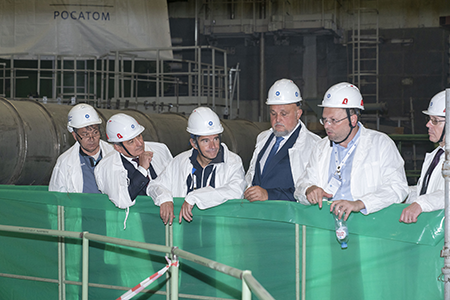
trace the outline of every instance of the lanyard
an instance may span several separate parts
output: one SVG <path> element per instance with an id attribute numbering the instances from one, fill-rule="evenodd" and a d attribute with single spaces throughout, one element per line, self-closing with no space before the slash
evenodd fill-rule
<path id="1" fill-rule="evenodd" d="M 345 156 L 339 164 L 338 163 L 338 155 L 336 147 L 334 150 L 335 154 L 335 156 L 336 170 L 334 174 L 339 176 L 339 179 L 341 179 L 341 171 L 346 162 L 351 155 L 355 149 L 357 145 L 357 143 L 354 143 Z"/>

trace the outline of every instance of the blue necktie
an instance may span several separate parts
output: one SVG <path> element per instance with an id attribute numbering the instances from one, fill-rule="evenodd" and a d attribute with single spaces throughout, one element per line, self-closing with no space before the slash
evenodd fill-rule
<path id="1" fill-rule="evenodd" d="M 270 161 L 276 154 L 281 142 L 285 138 L 281 137 L 276 137 L 276 141 L 271 150 L 267 158 L 264 166 L 263 173 L 263 175 L 266 169 L 266 168 L 270 162 Z"/>

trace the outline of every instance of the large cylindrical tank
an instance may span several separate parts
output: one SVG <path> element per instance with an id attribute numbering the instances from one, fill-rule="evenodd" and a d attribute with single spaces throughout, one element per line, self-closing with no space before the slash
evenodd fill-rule
<path id="1" fill-rule="evenodd" d="M 20 185 L 37 184 L 48 184 L 54 166 L 59 155 L 71 147 L 75 141 L 72 136 L 67 130 L 67 116 L 72 106 L 53 104 L 44 104 L 31 100 L 16 101 L 0 98 L 0 184 L 16 184 Z M 174 156 L 190 148 L 189 135 L 186 131 L 187 123 L 187 116 L 173 113 L 153 114 L 146 114 L 137 110 L 128 109 L 120 111 L 116 110 L 96 109 L 102 119 L 102 139 L 106 140 L 105 135 L 105 125 L 107 120 L 116 113 L 121 112 L 131 115 L 147 129 L 143 132 L 144 141 L 153 141 L 165 143 L 169 148 Z M 231 150 L 241 156 L 245 168 L 247 169 L 251 158 L 258 133 L 271 126 L 267 123 L 255 123 L 245 120 L 221 120 L 224 128 L 223 140 Z"/>

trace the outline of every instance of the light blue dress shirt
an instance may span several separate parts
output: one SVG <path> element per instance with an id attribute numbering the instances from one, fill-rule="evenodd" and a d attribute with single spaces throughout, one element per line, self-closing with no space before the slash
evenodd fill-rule
<path id="1" fill-rule="evenodd" d="M 332 176 L 341 181 L 341 185 L 333 196 L 330 200 L 345 200 L 354 201 L 353 197 L 351 193 L 351 172 L 354 158 L 357 146 L 348 158 L 344 165 L 342 167 L 340 177 L 336 174 L 336 158 L 335 154 L 337 153 L 338 161 L 338 166 L 350 150 L 354 144 L 358 142 L 360 134 L 360 130 L 359 129 L 354 137 L 349 143 L 346 148 L 338 144 L 332 143 L 333 147 L 332 152 L 330 156 L 330 162 L 328 176 L 328 182 L 331 180 Z M 357 126 L 359 127 L 359 123 Z"/>

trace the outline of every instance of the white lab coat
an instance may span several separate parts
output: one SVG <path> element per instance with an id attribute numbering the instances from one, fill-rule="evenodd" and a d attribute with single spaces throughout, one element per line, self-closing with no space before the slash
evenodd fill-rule
<path id="1" fill-rule="evenodd" d="M 354 200 L 361 200 L 364 204 L 366 209 L 361 211 L 368 214 L 375 212 L 389 206 L 394 203 L 400 203 L 405 199 L 408 193 L 408 187 L 404 170 L 404 162 L 397 149 L 395 144 L 386 134 L 365 128 L 360 122 L 359 124 L 360 136 L 354 155 L 351 173 L 351 192 Z M 318 143 L 308 164 L 304 177 L 300 178 L 296 185 L 294 196 L 299 202 L 306 205 L 310 204 L 305 195 L 306 189 L 311 186 L 315 185 L 324 189 L 326 188 L 329 174 L 330 156 L 333 151 L 327 136 Z"/>
<path id="2" fill-rule="evenodd" d="M 185 201 L 192 205 L 197 205 L 198 208 L 204 209 L 216 206 L 225 202 L 230 199 L 242 199 L 245 186 L 244 171 L 241 158 L 236 154 L 230 151 L 225 144 L 221 143 L 224 149 L 224 163 L 216 163 L 215 180 L 215 189 L 210 186 L 194 190 L 187 195 L 187 188 L 186 181 L 188 177 L 192 172 L 193 167 L 189 158 L 192 156 L 193 149 L 184 152 L 176 156 L 163 173 L 154 181 L 150 182 L 147 191 L 148 195 L 151 196 L 157 206 L 169 201 L 173 201 L 173 197 L 185 197 Z"/>
<path id="3" fill-rule="evenodd" d="M 107 194 L 109 198 L 118 208 L 125 209 L 135 204 L 135 201 L 132 201 L 129 195 L 128 188 L 128 175 L 127 171 L 124 167 L 119 152 L 114 151 L 102 159 L 96 167 L 94 172 L 98 187 L 103 194 Z M 154 142 L 145 142 L 145 151 L 152 151 L 153 153 L 151 164 L 154 170 L 158 177 L 173 158 L 169 150 L 165 144 Z"/>
<path id="4" fill-rule="evenodd" d="M 288 150 L 289 159 L 294 183 L 296 183 L 304 171 L 311 155 L 312 151 L 315 147 L 316 143 L 321 140 L 321 138 L 307 129 L 303 122 L 299 121 L 302 126 L 297 139 L 293 147 Z M 260 152 L 269 138 L 273 131 L 273 129 L 271 128 L 260 133 L 257 137 L 255 148 L 248 170 L 245 176 L 247 187 L 251 187 L 256 168 L 257 159 Z"/>
<path id="5" fill-rule="evenodd" d="M 423 165 L 422 164 L 421 174 L 417 186 L 410 186 L 410 193 L 409 197 L 405 203 L 410 203 L 417 202 L 421 207 L 423 212 L 429 212 L 445 208 L 445 195 L 444 191 L 445 185 L 445 180 L 442 174 L 442 168 L 445 157 L 444 153 L 441 155 L 440 160 L 431 174 L 426 194 L 419 196 L 426 173 L 436 153 L 440 148 L 446 150 L 442 147 L 438 147 L 432 152 L 426 154 Z"/>
<path id="6" fill-rule="evenodd" d="M 65 192 L 72 193 L 83 193 L 83 177 L 79 155 L 80 147 L 80 143 L 76 142 L 71 148 L 70 148 L 58 157 L 57 161 L 53 170 L 49 185 L 49 191 Z M 111 145 L 100 139 L 100 150 L 101 148 L 103 158 L 115 149 Z"/>

